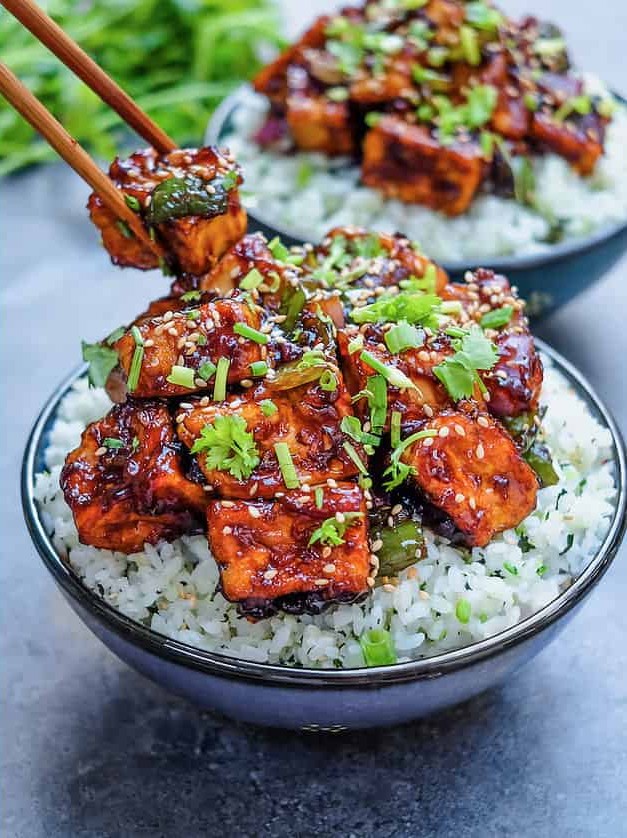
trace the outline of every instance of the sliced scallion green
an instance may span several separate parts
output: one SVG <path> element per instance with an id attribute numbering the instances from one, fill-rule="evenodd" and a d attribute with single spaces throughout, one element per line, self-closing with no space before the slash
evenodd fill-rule
<path id="1" fill-rule="evenodd" d="M 226 397 L 226 391 L 229 367 L 230 367 L 230 360 L 225 357 L 221 357 L 218 361 L 215 374 L 213 397 L 214 401 L 223 401 Z"/>
<path id="2" fill-rule="evenodd" d="M 250 364 L 251 375 L 254 377 L 262 377 L 266 375 L 269 369 L 268 364 L 264 361 L 257 361 Z"/>
<path id="3" fill-rule="evenodd" d="M 270 339 L 268 335 L 244 323 L 236 323 L 233 327 L 234 333 L 240 336 L 248 339 L 258 344 L 266 345 Z"/>
<path id="4" fill-rule="evenodd" d="M 352 444 L 348 441 L 343 441 L 343 447 L 346 452 L 352 461 L 356 466 L 361 474 L 368 475 L 368 471 L 366 466 L 362 460 L 360 456 Z"/>
<path id="5" fill-rule="evenodd" d="M 246 290 L 253 290 L 263 283 L 264 280 L 262 275 L 257 268 L 252 268 L 241 281 L 239 284 L 239 288 Z"/>
<path id="6" fill-rule="evenodd" d="M 299 488 L 300 484 L 299 478 L 291 456 L 288 444 L 284 442 L 276 442 L 274 446 L 275 451 L 283 479 L 285 485 L 287 489 L 294 489 Z"/>
<path id="7" fill-rule="evenodd" d="M 168 382 L 176 386 L 181 386 L 190 389 L 195 389 L 195 371 L 191 368 L 179 365 L 173 365 L 169 374 L 166 379 Z"/>
<path id="8" fill-rule="evenodd" d="M 263 399 L 259 404 L 263 415 L 267 417 L 274 415 L 278 412 L 278 408 L 274 402 L 270 399 Z"/>
<path id="9" fill-rule="evenodd" d="M 391 635 L 386 629 L 372 629 L 363 633 L 360 639 L 360 643 L 365 662 L 367 666 L 380 666 L 394 664 L 397 660 L 397 656 Z"/>
<path id="10" fill-rule="evenodd" d="M 213 376 L 216 370 L 216 366 L 210 361 L 206 361 L 198 368 L 197 373 L 202 380 L 207 381 Z"/>

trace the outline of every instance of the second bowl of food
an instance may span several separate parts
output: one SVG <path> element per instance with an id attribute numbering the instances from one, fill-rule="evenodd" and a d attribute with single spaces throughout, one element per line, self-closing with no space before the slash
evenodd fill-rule
<path id="1" fill-rule="evenodd" d="M 250 220 L 263 230 L 295 242 L 320 237 L 328 228 L 349 223 L 391 232 L 399 231 L 418 241 L 456 277 L 472 263 L 505 271 L 528 300 L 530 313 L 546 313 L 565 302 L 606 272 L 627 247 L 627 115 L 622 98 L 611 93 L 600 81 L 571 67 L 565 41 L 557 28 L 528 17 L 518 24 L 487 3 L 432 0 L 419 4 L 370 3 L 317 19 L 302 37 L 257 76 L 255 90 L 245 87 L 226 100 L 211 122 L 207 140 L 229 145 L 244 167 Z"/>

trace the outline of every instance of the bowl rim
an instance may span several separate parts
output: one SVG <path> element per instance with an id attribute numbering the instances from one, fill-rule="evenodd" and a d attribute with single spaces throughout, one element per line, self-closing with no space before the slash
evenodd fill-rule
<path id="1" fill-rule="evenodd" d="M 449 273 L 458 274 L 477 266 L 484 266 L 503 273 L 535 269 L 547 266 L 585 253 L 594 249 L 599 245 L 627 231 L 627 217 L 623 220 L 602 226 L 590 235 L 573 237 L 542 252 L 518 255 L 487 257 L 448 261 L 440 259 L 440 264 Z M 219 104 L 208 123 L 204 140 L 207 144 L 218 145 L 222 144 L 222 134 L 225 123 L 235 109 L 242 104 L 254 92 L 250 83 L 244 83 L 238 87 Z M 300 242 L 305 241 L 288 230 L 266 220 L 254 210 L 246 210 L 250 220 L 284 239 Z M 627 105 L 627 99 L 615 91 L 610 89 L 612 96 L 624 105 Z"/>
<path id="2" fill-rule="evenodd" d="M 46 402 L 37 419 L 28 438 L 22 463 L 21 492 L 25 521 L 36 548 L 49 572 L 66 595 L 118 636 L 165 660 L 202 672 L 229 678 L 311 688 L 369 688 L 438 677 L 502 653 L 547 629 L 573 609 L 599 581 L 611 564 L 621 543 L 627 524 L 627 461 L 622 436 L 611 414 L 583 375 L 553 348 L 536 338 L 538 347 L 577 390 L 611 433 L 616 467 L 617 498 L 615 511 L 607 533 L 597 552 L 573 584 L 540 610 L 502 632 L 458 649 L 447 651 L 431 657 L 379 667 L 326 670 L 254 662 L 200 649 L 162 635 L 117 611 L 85 586 L 54 547 L 42 521 L 34 495 L 34 488 L 37 460 L 44 442 L 44 435 L 54 420 L 61 400 L 76 380 L 85 374 L 88 365 L 83 364 L 66 377 Z"/>

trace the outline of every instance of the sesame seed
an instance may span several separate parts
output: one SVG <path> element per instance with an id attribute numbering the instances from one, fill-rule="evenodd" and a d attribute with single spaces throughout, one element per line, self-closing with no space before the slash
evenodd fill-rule
<path id="1" fill-rule="evenodd" d="M 176 416 L 176 422 L 178 423 L 182 423 L 185 419 L 186 418 L 185 414 L 181 413 Z"/>
<path id="2" fill-rule="evenodd" d="M 455 499 L 456 503 L 462 503 L 465 499 L 465 495 L 462 493 L 458 493 L 455 495 Z"/>
<path id="3" fill-rule="evenodd" d="M 370 587 L 374 587 L 375 583 L 375 579 L 373 577 L 369 576 L 366 580 L 368 586 Z"/>
<path id="4" fill-rule="evenodd" d="M 323 568 L 323 572 L 331 574 L 335 572 L 336 570 L 336 565 L 332 563 L 327 563 Z"/>
<path id="5" fill-rule="evenodd" d="M 373 552 L 375 552 L 379 550 L 383 547 L 383 542 L 381 539 L 377 539 L 372 543 L 371 548 Z"/>
<path id="6" fill-rule="evenodd" d="M 423 410 L 426 416 L 431 417 L 429 418 L 433 417 L 434 413 L 433 409 L 427 404 L 423 404 Z"/>
<path id="7" fill-rule="evenodd" d="M 235 506 L 235 502 L 228 500 L 223 500 L 222 502 L 222 506 L 226 508 L 231 508 Z"/>
<path id="8" fill-rule="evenodd" d="M 271 580 L 278 574 L 278 570 L 273 568 L 266 571 L 265 571 L 263 575 L 265 579 L 270 581 Z"/>
<path id="9" fill-rule="evenodd" d="M 422 440 L 422 443 L 423 447 L 427 447 L 427 448 L 432 446 L 434 441 L 432 437 L 427 437 Z"/>
<path id="10" fill-rule="evenodd" d="M 439 437 L 444 438 L 448 436 L 450 431 L 448 427 L 444 426 L 440 428 L 438 433 Z"/>
<path id="11" fill-rule="evenodd" d="M 464 429 L 461 425 L 457 424 L 454 427 L 456 432 L 458 435 L 464 437 L 465 435 L 465 431 Z"/>
<path id="12" fill-rule="evenodd" d="M 105 447 L 99 447 L 95 452 L 96 456 L 101 456 L 107 452 L 107 448 Z"/>
<path id="13" fill-rule="evenodd" d="M 250 507 L 249 508 L 249 513 L 251 517 L 259 519 L 261 515 L 261 511 L 256 507 L 252 506 Z"/>
<path id="14" fill-rule="evenodd" d="M 222 531 L 224 535 L 228 535 L 232 534 L 233 531 L 231 526 L 226 525 L 226 526 L 223 527 Z"/>
<path id="15" fill-rule="evenodd" d="M 314 580 L 314 584 L 319 587 L 327 586 L 329 584 L 329 580 L 327 579 L 321 579 L 323 578 Z"/>
<path id="16" fill-rule="evenodd" d="M 166 322 L 171 321 L 174 315 L 172 311 L 167 311 L 163 316 L 163 321 Z"/>
<path id="17" fill-rule="evenodd" d="M 336 488 L 337 487 L 337 483 L 335 479 L 331 478 L 328 478 L 327 481 L 326 480 L 328 486 L 332 488 Z"/>
<path id="18" fill-rule="evenodd" d="M 479 443 L 476 448 L 475 452 L 478 459 L 483 459 L 485 455 L 485 450 L 482 444 L 480 443 Z"/>
<path id="19" fill-rule="evenodd" d="M 473 496 L 469 500 L 469 505 L 471 509 L 475 510 L 476 508 L 476 501 Z"/>
<path id="20" fill-rule="evenodd" d="M 148 339 L 144 341 L 144 345 L 145 347 L 149 347 L 154 346 L 154 340 L 152 339 Z"/>
<path id="21" fill-rule="evenodd" d="M 480 415 L 477 419 L 477 423 L 482 427 L 486 428 L 489 427 L 489 420 L 485 417 Z"/>
<path id="22" fill-rule="evenodd" d="M 322 557 L 324 558 L 328 558 L 332 553 L 332 548 L 329 546 L 325 546 L 322 551 Z"/>

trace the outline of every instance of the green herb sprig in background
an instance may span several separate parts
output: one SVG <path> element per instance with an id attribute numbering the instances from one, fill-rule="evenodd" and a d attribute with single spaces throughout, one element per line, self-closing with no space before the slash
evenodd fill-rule
<path id="1" fill-rule="evenodd" d="M 99 63 L 180 146 L 201 145 L 208 118 L 219 101 L 263 64 L 263 49 L 283 46 L 277 11 L 269 0 L 92 0 L 84 4 L 72 0 L 40 0 L 40 5 Z M 8 13 L 0 11 L 0 51 L 4 61 L 76 138 L 96 157 L 106 161 L 142 146 L 117 115 L 67 69 Z M 0 99 L 0 176 L 33 164 L 56 159 L 56 155 L 5 101 Z"/>

